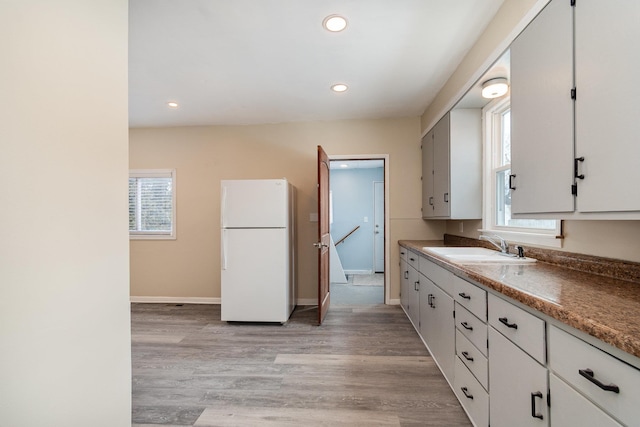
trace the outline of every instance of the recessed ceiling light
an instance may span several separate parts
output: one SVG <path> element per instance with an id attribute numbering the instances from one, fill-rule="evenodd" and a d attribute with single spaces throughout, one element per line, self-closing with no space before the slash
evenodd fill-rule
<path id="1" fill-rule="evenodd" d="M 331 86 L 331 90 L 332 90 L 335 92 L 343 92 L 347 90 L 348 88 L 349 87 L 345 84 L 335 84 Z"/>
<path id="2" fill-rule="evenodd" d="M 174 102 L 167 102 L 167 105 L 169 108 L 176 109 L 179 107 L 178 103 Z"/>
<path id="3" fill-rule="evenodd" d="M 323 21 L 323 27 L 327 30 L 331 32 L 339 32 L 345 29 L 347 25 L 347 21 L 344 17 L 337 15 L 328 15 Z"/>

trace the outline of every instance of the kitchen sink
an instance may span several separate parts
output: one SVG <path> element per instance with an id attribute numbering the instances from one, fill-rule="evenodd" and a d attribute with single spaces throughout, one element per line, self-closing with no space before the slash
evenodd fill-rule
<path id="1" fill-rule="evenodd" d="M 423 247 L 422 249 L 425 251 L 449 260 L 453 262 L 464 263 L 490 263 L 513 264 L 524 264 L 537 262 L 534 258 L 519 258 L 510 254 L 506 255 L 494 250 L 478 247 Z"/>

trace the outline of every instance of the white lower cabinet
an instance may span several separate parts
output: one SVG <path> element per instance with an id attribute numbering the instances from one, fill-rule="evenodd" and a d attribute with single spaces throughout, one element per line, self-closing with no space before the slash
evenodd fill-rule
<path id="1" fill-rule="evenodd" d="M 571 427 L 575 426 L 584 427 L 621 427 L 623 424 L 620 424 L 567 384 L 552 373 L 549 378 L 551 394 L 550 397 L 550 409 L 551 425 L 554 427 Z"/>
<path id="2" fill-rule="evenodd" d="M 490 326 L 489 331 L 489 373 L 490 395 L 490 419 L 491 427 L 541 427 L 549 425 L 549 418 L 547 402 L 548 387 L 547 378 L 547 369 Z"/>
<path id="3" fill-rule="evenodd" d="M 453 298 L 446 293 L 433 282 L 429 279 L 421 275 L 420 282 L 420 332 L 430 352 L 446 378 L 451 383 L 453 379 L 454 371 L 455 343 L 454 339 L 455 335 L 450 332 L 454 330 L 454 303 Z"/>
<path id="4" fill-rule="evenodd" d="M 552 325 L 549 329 L 549 366 L 551 371 L 611 416 L 630 426 L 640 426 L 640 371 L 605 352 Z M 552 403 L 555 392 L 552 388 Z"/>
<path id="5" fill-rule="evenodd" d="M 547 322 L 534 310 L 459 277 L 428 259 L 401 247 L 401 304 L 473 423 L 477 427 L 597 427 L 640 426 L 640 369 L 630 365 L 574 335 Z"/>
<path id="6" fill-rule="evenodd" d="M 477 427 L 484 427 L 489 425 L 489 395 L 478 381 L 466 367 L 460 359 L 456 357 L 455 362 L 454 387 L 454 391 L 470 418 L 473 424 Z"/>
<path id="7" fill-rule="evenodd" d="M 408 271 L 409 271 L 408 276 L 409 277 L 407 287 L 407 314 L 417 331 L 419 327 L 419 299 L 420 275 L 416 269 L 409 264 Z"/>

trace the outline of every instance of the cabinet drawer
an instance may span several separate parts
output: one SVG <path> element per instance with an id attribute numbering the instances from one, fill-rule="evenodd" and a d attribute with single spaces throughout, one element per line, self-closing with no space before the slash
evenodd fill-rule
<path id="1" fill-rule="evenodd" d="M 456 302 L 455 309 L 455 317 L 456 327 L 472 344 L 478 348 L 483 355 L 487 356 L 487 328 L 486 324 L 476 317 L 463 307 Z"/>
<path id="2" fill-rule="evenodd" d="M 452 297 L 453 285 L 452 283 L 454 275 L 452 273 L 429 260 L 424 257 L 420 257 L 419 269 L 422 274 L 427 277 L 439 287 Z"/>
<path id="3" fill-rule="evenodd" d="M 409 251 L 407 248 L 400 246 L 399 249 L 400 256 L 400 260 L 408 261 L 408 255 Z"/>
<path id="4" fill-rule="evenodd" d="M 551 373 L 550 378 L 551 401 L 550 404 L 550 416 L 553 421 L 553 425 L 565 426 L 569 426 L 573 425 L 583 427 L 621 427 L 623 426 L 614 420 L 588 400 L 560 379 Z"/>
<path id="5" fill-rule="evenodd" d="M 488 389 L 488 360 L 460 331 L 456 330 L 456 353 L 461 360 L 485 389 Z"/>
<path id="6" fill-rule="evenodd" d="M 414 252 L 412 251 L 408 251 L 407 258 L 407 262 L 414 268 L 418 271 L 419 271 L 419 260 L 420 256 Z"/>
<path id="7" fill-rule="evenodd" d="M 454 391 L 475 426 L 489 426 L 489 395 L 461 361 L 456 357 L 454 372 Z"/>
<path id="8" fill-rule="evenodd" d="M 488 295 L 488 308 L 489 324 L 530 355 L 540 363 L 545 365 L 545 322 L 541 319 L 492 294 Z"/>
<path id="9" fill-rule="evenodd" d="M 640 407 L 639 403 L 640 389 L 640 370 L 630 366 L 605 352 L 587 343 L 572 335 L 552 326 L 549 331 L 549 363 L 550 369 L 579 391 L 588 397 L 606 412 L 628 425 L 636 425 L 640 419 Z M 618 392 L 604 390 L 603 386 L 616 386 L 620 388 Z M 600 382 L 602 387 L 595 383 Z M 591 377 L 589 371 L 594 375 Z"/>
<path id="10" fill-rule="evenodd" d="M 479 287 L 458 277 L 454 276 L 453 278 L 454 288 L 454 297 L 457 302 L 469 310 L 470 312 L 483 321 L 487 321 L 487 292 Z"/>

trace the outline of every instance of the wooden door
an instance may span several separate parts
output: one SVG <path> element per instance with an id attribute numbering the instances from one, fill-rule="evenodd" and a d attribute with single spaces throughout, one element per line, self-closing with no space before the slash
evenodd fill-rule
<path id="1" fill-rule="evenodd" d="M 318 260 L 318 323 L 322 324 L 330 305 L 329 247 L 330 243 L 329 204 L 329 160 L 327 154 L 320 145 L 317 149 L 318 196 L 318 241 L 315 245 L 318 249 L 319 253 Z"/>

